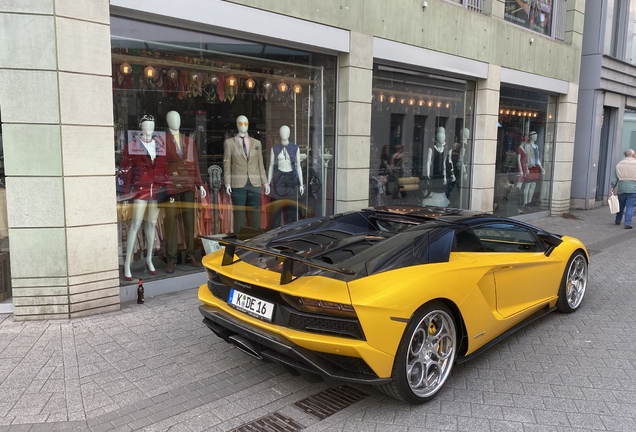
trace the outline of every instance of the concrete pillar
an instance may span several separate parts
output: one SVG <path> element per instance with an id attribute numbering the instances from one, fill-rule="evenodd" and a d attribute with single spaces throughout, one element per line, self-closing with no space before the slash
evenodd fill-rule
<path id="1" fill-rule="evenodd" d="M 489 64 L 488 78 L 484 80 L 478 80 L 477 85 L 476 124 L 474 134 L 473 164 L 472 171 L 472 186 L 470 210 L 493 212 L 494 193 L 497 144 L 498 118 L 501 72 L 501 66 Z"/>
<path id="2" fill-rule="evenodd" d="M 560 95 L 558 101 L 558 114 L 556 128 L 556 138 L 554 158 L 554 171 L 552 195 L 550 210 L 551 215 L 559 215 L 568 212 L 570 205 L 574 152 L 579 85 L 575 83 L 569 83 L 567 95 Z"/>
<path id="3" fill-rule="evenodd" d="M 492 16 L 497 18 L 504 19 L 505 7 L 505 0 L 484 0 L 484 13 Z"/>
<path id="4" fill-rule="evenodd" d="M 119 293 L 115 196 L 109 14 L 109 0 L 30 0 L 0 2 L 0 84 L 0 93 L 7 190 L 7 203 L 14 311 L 15 320 L 68 318 L 119 309 Z"/>
<path id="5" fill-rule="evenodd" d="M 336 162 L 336 212 L 341 212 L 360 209 L 368 206 L 369 190 L 368 186 L 369 180 L 371 115 L 372 111 L 371 103 L 373 68 L 373 36 L 353 31 L 350 34 L 350 53 L 340 55 L 339 82 L 339 101 L 337 141 L 336 149 L 337 153 Z"/>
<path id="6" fill-rule="evenodd" d="M 568 0 L 567 5 L 566 22 L 565 37 L 564 41 L 575 46 L 582 47 L 583 41 L 583 35 L 585 11 L 585 4 L 586 0 Z"/>

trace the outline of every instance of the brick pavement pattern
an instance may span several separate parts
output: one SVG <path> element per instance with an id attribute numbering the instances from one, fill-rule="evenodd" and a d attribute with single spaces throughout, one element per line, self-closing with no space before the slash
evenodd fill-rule
<path id="1" fill-rule="evenodd" d="M 636 343 L 631 330 L 635 327 L 634 273 L 630 268 L 636 253 L 636 230 L 628 231 L 616 226 L 606 207 L 590 211 L 572 211 L 579 218 L 545 217 L 530 222 L 548 230 L 581 238 L 592 253 L 588 290 L 581 310 L 569 315 L 553 313 L 529 325 L 470 362 L 456 366 L 443 391 L 433 402 L 420 406 L 409 406 L 387 397 L 371 387 L 358 386 L 371 396 L 321 421 L 295 407 L 293 403 L 326 389 L 326 384 L 311 384 L 299 377 L 292 377 L 279 366 L 254 360 L 218 338 L 201 323 L 195 289 L 147 299 L 144 305 L 124 304 L 118 312 L 68 321 L 14 322 L 11 315 L 0 315 L 0 431 L 132 431 L 227 431 L 277 411 L 304 426 L 304 431 L 374 431 L 378 432 L 461 431 L 636 431 Z"/>

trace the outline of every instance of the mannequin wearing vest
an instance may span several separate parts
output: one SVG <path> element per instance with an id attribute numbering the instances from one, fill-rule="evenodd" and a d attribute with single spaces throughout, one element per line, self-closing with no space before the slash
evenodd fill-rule
<path id="1" fill-rule="evenodd" d="M 430 178 L 432 187 L 432 192 L 429 197 L 423 199 L 423 204 L 444 207 L 449 206 L 449 201 L 446 195 L 446 186 L 448 181 L 447 174 L 447 153 L 445 150 L 445 127 L 439 127 L 436 134 L 434 144 L 427 149 L 427 161 L 425 169 L 426 175 Z M 456 180 L 454 172 L 450 169 L 450 180 L 455 183 Z"/>
<path id="2" fill-rule="evenodd" d="M 289 126 L 283 125 L 279 130 L 281 142 L 273 146 L 270 153 L 270 162 L 268 172 L 268 182 L 271 186 L 271 196 L 276 199 L 286 199 L 298 202 L 298 191 L 300 195 L 304 194 L 304 190 L 302 170 L 300 163 L 300 153 L 297 145 L 289 142 L 290 130 Z M 292 222 L 297 220 L 296 205 L 283 205 L 281 209 L 284 219 L 284 223 Z"/>

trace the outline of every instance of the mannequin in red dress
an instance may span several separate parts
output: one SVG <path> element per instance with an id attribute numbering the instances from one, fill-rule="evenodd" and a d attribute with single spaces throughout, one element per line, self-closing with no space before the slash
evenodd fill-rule
<path id="1" fill-rule="evenodd" d="M 147 248 L 146 267 L 150 274 L 156 274 L 156 270 L 152 262 L 155 236 L 155 229 L 159 213 L 157 202 L 160 193 L 164 193 L 168 196 L 172 196 L 172 186 L 168 173 L 165 149 L 162 144 L 157 142 L 153 136 L 155 122 L 153 116 L 144 116 L 140 123 L 142 135 L 139 142 L 131 142 L 126 146 L 120 165 L 121 176 L 123 189 L 129 193 L 133 202 L 133 214 L 127 237 L 126 254 L 123 267 L 124 279 L 128 281 L 133 281 L 130 267 L 137 236 L 147 210 L 147 215 L 144 228 Z"/>

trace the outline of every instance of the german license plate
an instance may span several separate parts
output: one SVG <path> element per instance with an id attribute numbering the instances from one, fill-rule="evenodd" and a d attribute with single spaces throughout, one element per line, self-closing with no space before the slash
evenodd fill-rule
<path id="1" fill-rule="evenodd" d="M 274 308 L 274 304 L 257 298 L 247 294 L 231 289 L 228 303 L 235 308 L 252 316 L 269 321 L 273 320 L 272 319 Z"/>

